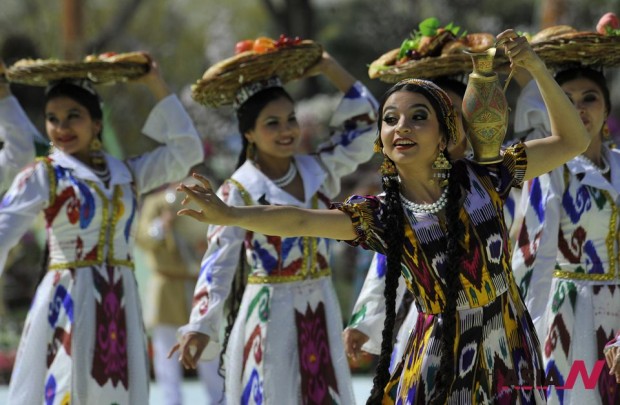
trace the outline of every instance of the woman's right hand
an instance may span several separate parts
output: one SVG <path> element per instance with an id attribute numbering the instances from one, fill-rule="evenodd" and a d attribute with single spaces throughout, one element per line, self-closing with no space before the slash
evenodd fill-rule
<path id="1" fill-rule="evenodd" d="M 199 360 L 204 350 L 210 341 L 210 337 L 206 334 L 195 332 L 190 332 L 182 336 L 181 343 L 178 343 L 173 346 L 168 354 L 168 359 L 178 350 L 180 349 L 179 360 L 186 369 L 196 369 Z"/>
<path id="2" fill-rule="evenodd" d="M 227 205 L 220 199 L 212 188 L 208 179 L 198 173 L 193 173 L 192 176 L 203 184 L 194 184 L 190 185 L 182 184 L 176 190 L 187 193 L 181 203 L 184 206 L 193 200 L 200 208 L 200 210 L 185 208 L 178 211 L 177 215 L 184 215 L 209 224 L 226 225 L 230 224 L 234 208 Z"/>
<path id="3" fill-rule="evenodd" d="M 344 345 L 345 352 L 354 364 L 358 362 L 362 351 L 362 346 L 370 339 L 367 335 L 354 328 L 346 328 L 342 334 Z"/>

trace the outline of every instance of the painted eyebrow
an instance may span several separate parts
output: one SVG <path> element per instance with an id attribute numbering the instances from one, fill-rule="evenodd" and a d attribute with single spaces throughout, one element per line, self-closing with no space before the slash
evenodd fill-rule
<path id="1" fill-rule="evenodd" d="M 71 108 L 66 112 L 69 113 L 80 113 L 81 111 L 79 109 L 75 108 Z M 46 115 L 47 116 L 52 115 L 56 115 L 52 112 L 47 112 Z"/>
<path id="2" fill-rule="evenodd" d="M 425 104 L 421 103 L 415 103 L 417 104 L 413 104 L 408 107 L 408 110 L 419 108 L 422 108 L 430 112 L 431 111 L 429 107 Z M 385 106 L 384 111 L 396 110 L 397 108 L 396 106 L 392 105 L 388 106 Z"/>

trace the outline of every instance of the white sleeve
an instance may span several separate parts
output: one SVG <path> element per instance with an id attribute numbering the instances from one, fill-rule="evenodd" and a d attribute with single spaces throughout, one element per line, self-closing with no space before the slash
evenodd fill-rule
<path id="1" fill-rule="evenodd" d="M 204 157 L 202 142 L 189 116 L 179 100 L 175 95 L 170 95 L 159 102 L 152 110 L 143 128 L 145 135 L 163 144 L 153 150 L 136 157 L 127 160 L 127 164 L 134 175 L 137 187 L 140 193 L 145 193 L 164 184 L 179 181 L 187 176 L 191 167 L 203 161 Z"/>
<path id="2" fill-rule="evenodd" d="M 49 177 L 47 169 L 42 162 L 28 167 L 18 174 L 10 188 L 4 196 L 0 205 L 0 277 L 4 268 L 9 250 L 18 243 L 21 237 L 25 234 L 41 211 L 48 206 L 49 198 Z"/>
<path id="3" fill-rule="evenodd" d="M 544 316 L 550 293 L 552 278 L 557 259 L 561 196 L 564 189 L 564 182 L 562 174 L 563 166 L 555 170 L 527 182 L 523 189 L 521 204 L 523 215 L 521 225 L 516 236 L 516 242 L 513 250 L 512 267 L 515 278 L 537 331 L 541 335 L 544 322 Z"/>
<path id="4" fill-rule="evenodd" d="M 354 307 L 350 323 L 346 328 L 351 328 L 356 329 L 368 336 L 369 340 L 362 346 L 362 350 L 374 354 L 380 354 L 382 339 L 382 333 L 385 320 L 385 302 L 384 293 L 385 287 L 386 257 L 380 253 L 375 253 L 369 268 L 366 278 Z M 404 278 L 400 277 L 397 291 L 396 306 L 398 308 L 406 289 Z"/>
<path id="5" fill-rule="evenodd" d="M 219 352 L 219 340 L 225 302 L 230 292 L 231 286 L 240 262 L 240 255 L 246 231 L 238 227 L 220 226 L 209 226 L 208 235 L 208 248 L 202 260 L 199 275 L 194 292 L 193 307 L 190 316 L 189 323 L 178 329 L 178 337 L 190 332 L 198 332 L 208 335 L 210 339 L 209 346 L 217 345 L 217 349 L 210 349 L 209 352 Z M 238 190 L 231 187 L 226 203 L 230 205 L 245 205 Z M 217 193 L 223 198 L 222 187 Z"/>
<path id="6" fill-rule="evenodd" d="M 356 82 L 343 97 L 330 122 L 331 134 L 329 141 L 319 146 L 317 153 L 320 162 L 328 174 L 326 181 L 324 185 L 328 196 L 334 198 L 340 191 L 341 177 L 351 173 L 361 164 L 369 160 L 373 154 L 373 148 L 377 133 L 376 118 L 377 102 L 370 92 L 360 82 Z"/>
<path id="7" fill-rule="evenodd" d="M 13 95 L 0 100 L 0 137 L 4 142 L 4 146 L 0 152 L 0 192 L 5 190 L 11 183 L 19 171 L 24 168 L 27 164 L 33 161 L 35 157 L 34 138 L 38 132 L 27 116 L 17 100 Z"/>

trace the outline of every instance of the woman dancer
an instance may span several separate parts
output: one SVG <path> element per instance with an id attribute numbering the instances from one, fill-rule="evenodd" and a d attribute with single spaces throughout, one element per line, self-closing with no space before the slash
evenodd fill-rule
<path id="1" fill-rule="evenodd" d="M 556 80 L 575 106 L 592 140 L 586 151 L 564 165 L 527 183 L 523 190 L 522 203 L 524 214 L 513 256 L 513 269 L 542 344 L 545 374 L 557 386 L 563 386 L 576 361 L 584 361 L 588 373 L 596 369 L 596 362 L 600 360 L 601 371 L 595 389 L 587 389 L 579 378 L 574 389 L 555 389 L 553 385 L 548 387 L 548 403 L 579 404 L 615 404 L 620 402 L 620 393 L 609 367 L 603 364 L 605 344 L 620 332 L 620 300 L 618 296 L 620 284 L 616 271 L 619 227 L 617 218 L 620 187 L 620 153 L 605 144 L 606 120 L 611 110 L 610 96 L 606 80 L 601 71 L 588 67 L 573 67 L 556 73 Z"/>
<path id="2" fill-rule="evenodd" d="M 332 241 L 324 238 L 291 237 L 279 238 L 268 232 L 248 232 L 236 226 L 214 226 L 209 228 L 209 247 L 203 259 L 189 323 L 180 329 L 181 342 L 172 349 L 171 354 L 180 347 L 184 366 L 194 368 L 208 343 L 207 354 L 220 351 L 219 332 L 225 299 L 232 293 L 232 299 L 242 303 L 229 315 L 229 326 L 235 325 L 223 343 L 226 353 L 226 390 L 228 403 L 258 404 L 329 403 L 354 404 L 349 368 L 340 337 L 343 325 L 329 267 Z M 235 106 L 244 145 L 237 171 L 217 191 L 227 204 L 255 206 L 291 205 L 303 208 L 325 208 L 339 192 L 341 178 L 371 158 L 376 122 L 376 102 L 372 94 L 326 53 L 307 75 L 321 73 L 345 94 L 331 119 L 332 135 L 330 141 L 312 155 L 295 154 L 300 141 L 300 130 L 291 98 L 276 79 L 252 83 L 238 90 Z"/>
<path id="3" fill-rule="evenodd" d="M 100 98 L 87 80 L 61 80 L 47 86 L 45 107 L 46 131 L 54 151 L 20 173 L 3 199 L 0 208 L 0 269 L 9 250 L 42 211 L 45 217 L 49 250 L 48 271 L 38 287 L 26 321 L 9 387 L 8 402 L 12 404 L 137 404 L 148 402 L 149 371 L 145 335 L 132 258 L 134 222 L 138 195 L 166 183 L 182 179 L 192 166 L 203 159 L 201 141 L 189 117 L 176 97 L 172 95 L 160 74 L 156 63 L 152 62 L 148 73 L 135 81 L 146 84 L 158 102 L 149 116 L 143 129 L 144 133 L 163 144 L 154 150 L 126 161 L 119 161 L 101 150 L 102 114 Z M 27 129 L 28 123 L 24 115 L 16 125 Z"/>

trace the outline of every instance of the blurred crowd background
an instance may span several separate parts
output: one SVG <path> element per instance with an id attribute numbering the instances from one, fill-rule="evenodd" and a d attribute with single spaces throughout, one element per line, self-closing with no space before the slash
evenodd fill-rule
<path id="1" fill-rule="evenodd" d="M 594 31 L 597 20 L 607 11 L 620 12 L 620 3 L 616 0 L 518 0 L 500 2 L 493 0 L 236 0 L 60 0 L 4 0 L 0 9 L 0 56 L 8 66 L 21 58 L 44 59 L 81 59 L 90 53 L 146 51 L 158 62 L 169 85 L 181 98 L 203 138 L 206 158 L 204 170 L 217 186 L 233 172 L 242 143 L 231 108 L 207 109 L 191 100 L 191 86 L 209 66 L 233 54 L 236 41 L 263 36 L 277 38 L 282 34 L 316 40 L 379 97 L 389 84 L 368 79 L 367 66 L 382 54 L 397 47 L 424 18 L 437 17 L 443 25 L 452 22 L 468 32 L 488 32 L 495 35 L 508 28 L 532 34 L 547 26 L 565 24 L 584 31 Z M 42 276 L 41 245 L 45 238 L 40 225 L 29 232 L 12 252 L 0 284 L 0 384 L 7 384 L 25 315 L 36 285 Z M 154 148 L 155 142 L 140 135 L 141 126 L 154 103 L 146 89 L 124 83 L 98 87 L 105 102 L 104 147 L 120 159 Z M 312 78 L 286 86 L 299 102 L 297 113 L 304 135 L 303 149 L 311 152 L 328 134 L 326 123 L 340 97 L 336 90 L 320 78 Z M 339 295 L 344 319 L 348 320 L 371 256 L 361 251 L 339 244 L 340 254 L 335 255 L 333 266 L 336 288 Z M 378 160 L 374 159 L 344 180 L 342 195 L 375 193 L 379 188 Z M 13 85 L 12 90 L 39 129 L 44 134 L 42 88 Z M 620 130 L 616 117 L 620 117 L 620 94 L 616 71 L 606 71 L 611 87 L 613 109 L 609 123 L 612 134 L 617 140 Z M 150 275 L 138 250 L 136 272 L 144 297 Z M 513 82 L 508 91 L 509 102 L 514 103 L 519 90 Z M 38 146 L 38 154 L 46 154 L 47 144 L 42 141 Z"/>

